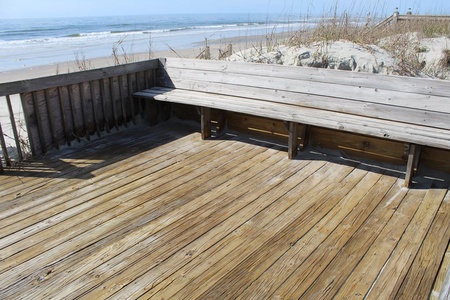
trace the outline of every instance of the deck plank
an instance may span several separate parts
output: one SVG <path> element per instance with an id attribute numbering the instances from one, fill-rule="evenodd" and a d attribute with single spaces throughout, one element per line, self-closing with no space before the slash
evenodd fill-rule
<path id="1" fill-rule="evenodd" d="M 182 267 L 194 259 L 198 258 L 202 253 L 213 245 L 222 241 L 230 232 L 234 232 L 239 226 L 243 222 L 265 207 L 273 203 L 271 198 L 267 194 L 275 195 L 284 192 L 285 187 L 293 184 L 293 175 L 299 169 L 294 169 L 282 176 L 287 176 L 286 180 L 278 180 L 271 182 L 265 186 L 261 186 L 257 191 L 254 186 L 250 191 L 253 192 L 249 198 L 246 194 L 246 185 L 239 189 L 237 193 L 242 195 L 237 197 L 235 201 L 230 204 L 231 207 L 226 207 L 225 211 L 231 210 L 235 214 L 225 214 L 226 218 L 220 216 L 224 211 L 217 211 L 209 217 L 207 227 L 201 226 L 205 231 L 200 231 L 196 230 L 196 234 L 197 239 L 192 240 L 183 238 L 187 243 L 176 253 L 161 264 L 147 267 L 148 273 L 141 277 L 127 286 L 132 289 L 141 286 L 138 290 L 125 289 L 123 292 L 127 294 L 130 292 L 142 293 L 142 287 L 156 285 L 174 273 L 172 272 Z M 308 176 L 324 165 L 322 163 L 308 164 L 305 168 L 301 169 L 303 176 Z M 282 168 L 285 163 L 283 158 L 283 164 L 273 166 L 279 168 L 278 172 L 282 172 Z M 229 201 L 233 201 L 233 195 L 229 195 Z M 270 173 L 267 169 L 265 172 Z M 169 264 L 170 268 L 166 265 Z"/>
<path id="2" fill-rule="evenodd" d="M 379 181 L 374 180 L 367 175 L 366 182 L 361 182 L 356 187 L 360 193 L 367 192 L 356 209 L 350 210 L 353 205 L 347 205 L 349 200 L 358 201 L 360 199 L 350 192 L 333 210 L 328 216 L 320 221 L 313 230 L 309 232 L 304 238 L 294 245 L 278 260 L 265 271 L 262 275 L 249 285 L 246 289 L 239 297 L 243 299 L 257 298 L 253 295 L 263 294 L 270 295 L 279 290 L 281 286 L 288 287 L 295 290 L 295 287 L 299 287 L 310 286 L 330 262 L 360 227 L 362 223 L 366 220 L 389 189 L 396 181 L 396 177 L 386 176 L 382 175 Z M 339 218 L 330 220 L 333 214 L 343 214 L 345 217 L 340 223 Z M 318 241 L 314 243 L 311 243 L 314 239 Z"/>
<path id="3" fill-rule="evenodd" d="M 406 194 L 406 189 L 400 189 L 400 180 L 397 180 L 393 187 L 389 190 L 380 203 L 367 219 L 350 239 L 339 251 L 335 257 L 312 283 L 299 281 L 294 277 L 291 276 L 283 285 L 278 288 L 274 295 L 286 295 L 293 298 L 328 299 L 332 298 L 337 291 L 345 281 L 349 277 L 361 258 L 366 253 L 368 248 L 372 245 L 377 236 L 381 232 L 399 204 Z"/>
<path id="4" fill-rule="evenodd" d="M 0 299 L 82 298 L 87 299 L 152 298 L 169 297 L 180 299 L 230 298 L 253 299 L 282 298 L 327 299 L 337 296 L 384 296 L 401 299 L 420 290 L 424 296 L 434 282 L 448 243 L 449 215 L 449 180 L 419 177 L 414 189 L 401 188 L 401 173 L 393 167 L 343 159 L 336 154 L 307 149 L 291 161 L 286 157 L 287 147 L 229 132 L 202 142 L 198 125 L 173 120 L 153 127 L 136 126 L 48 156 L 0 176 L 0 221 Z"/>
<path id="5" fill-rule="evenodd" d="M 368 299 L 377 299 L 381 298 L 388 299 L 394 299 L 407 273 L 413 262 L 426 235 L 446 193 L 446 190 L 440 190 L 430 189 L 423 199 L 419 208 L 404 233 L 395 250 L 390 257 L 387 263 L 377 279 L 368 295 Z M 413 275 L 417 276 L 418 274 Z"/>
<path id="6" fill-rule="evenodd" d="M 196 206 L 190 201 L 183 203 L 179 203 L 179 207 L 172 207 L 170 211 L 167 211 L 159 216 L 154 218 L 144 217 L 140 220 L 135 220 L 139 225 L 132 233 L 124 237 L 120 237 L 121 241 L 108 241 L 111 242 L 130 245 L 129 238 L 134 246 L 122 253 L 116 252 L 111 249 L 108 252 L 108 259 L 112 259 L 113 262 L 102 259 L 98 260 L 97 252 L 92 258 L 92 264 L 97 262 L 104 263 L 104 265 L 100 265 L 89 274 L 89 281 L 93 284 L 102 282 L 102 280 L 106 280 L 111 273 L 106 266 L 114 262 L 115 268 L 118 271 L 122 265 L 126 267 L 134 266 L 136 259 L 139 263 L 139 255 L 148 255 L 146 250 L 156 241 L 160 242 L 165 236 L 160 231 L 173 222 L 184 217 L 189 217 L 191 213 L 195 213 Z M 82 292 L 86 281 L 86 277 L 81 277 L 71 282 L 67 282 L 68 285 L 66 289 L 69 293 L 75 291 L 78 293 Z M 217 177 L 217 180 L 211 180 L 205 186 L 203 191 L 196 190 L 196 193 L 204 193 L 216 185 L 221 186 L 224 178 Z M 165 201 L 172 199 L 175 202 L 181 202 L 176 198 L 183 197 L 183 190 L 176 190 L 179 192 L 172 196 L 169 194 L 164 194 L 164 198 L 171 197 Z M 250 155 L 255 155 L 248 152 L 235 163 L 239 164 L 248 159 Z M 171 226 L 169 232 L 175 231 L 175 237 L 180 233 L 176 231 Z M 227 162 L 228 167 L 231 168 L 236 165 Z M 69 271 L 71 275 L 74 271 L 81 274 L 78 269 Z M 206 179 L 210 178 L 216 174 L 207 174 Z M 227 171 L 222 168 L 216 172 Z M 91 260 L 89 255 L 83 259 Z M 95 273 L 95 279 L 92 278 L 92 273 Z M 61 278 L 67 280 L 66 275 Z M 261 158 L 262 154 L 255 157 Z M 270 153 L 264 153 L 267 157 Z M 204 203 L 198 205 L 201 206 L 206 204 Z M 200 194 L 196 197 L 202 197 Z M 144 240 L 148 237 L 148 241 Z M 106 241 L 101 241 L 100 244 Z M 120 246 L 119 249 L 124 249 Z M 206 199 L 210 201 L 213 199 Z M 139 244 L 133 244 L 139 242 Z"/>
<path id="7" fill-rule="evenodd" d="M 434 283 L 437 279 L 437 274 L 446 252 L 447 246 L 442 241 L 450 241 L 450 192 L 447 192 L 447 195 L 443 201 L 431 226 L 414 261 L 414 262 L 400 288 L 396 295 L 396 299 L 424 299 L 428 297 L 432 291 Z M 438 197 L 433 201 L 439 201 Z"/>
<path id="8" fill-rule="evenodd" d="M 26 240 L 22 243 L 17 243 L 2 249 L 2 254 L 5 258 L 12 257 L 7 263 L 3 263 L 0 267 L 0 271 L 7 275 L 4 281 L 0 280 L 0 284 L 7 285 L 13 280 L 17 281 L 21 280 L 20 275 L 30 268 L 35 268 L 40 265 L 28 263 L 35 256 L 40 256 L 37 258 L 42 265 L 50 262 L 57 256 L 68 254 L 84 243 L 93 242 L 105 234 L 110 234 L 127 225 L 129 221 L 142 215 L 144 205 L 155 205 L 155 203 L 149 202 L 146 193 L 151 191 L 154 196 L 161 195 L 184 183 L 189 185 L 192 178 L 203 175 L 202 180 L 209 180 L 205 174 L 206 169 L 219 166 L 220 160 L 211 160 L 198 169 L 190 165 L 198 161 L 201 157 L 205 158 L 214 154 L 222 147 L 229 150 L 221 151 L 225 154 L 236 149 L 220 142 L 217 147 L 208 147 L 201 156 L 194 155 L 186 159 L 186 165 L 181 169 L 176 164 L 144 177 L 136 179 L 122 189 L 116 189 L 107 194 L 94 195 L 94 200 L 100 204 L 87 211 L 83 214 L 79 214 L 62 222 L 58 227 L 52 227 L 42 232 L 35 238 L 38 242 L 30 247 Z M 249 151 L 253 147 L 247 147 Z M 48 237 L 52 237 L 49 242 Z"/>
<path id="9" fill-rule="evenodd" d="M 309 206 L 315 203 L 320 196 L 331 192 L 335 186 L 325 179 L 315 184 L 312 182 L 319 180 L 313 176 L 309 187 L 320 185 L 323 192 L 318 194 L 314 188 L 314 195 L 310 192 L 303 199 L 299 197 L 303 192 L 293 185 L 288 193 L 281 191 L 283 193 L 279 199 L 272 193 L 267 197 L 272 201 L 276 200 L 276 205 L 270 204 L 267 208 L 248 220 L 237 219 L 232 223 L 241 222 L 241 226 L 234 230 L 229 236 L 213 246 L 204 253 L 181 268 L 179 273 L 169 277 L 159 285 L 165 287 L 155 294 L 146 294 L 145 297 L 167 298 L 173 296 L 177 298 L 183 297 L 190 298 L 196 298 L 210 286 L 242 262 L 253 253 L 259 249 L 267 249 L 264 245 L 291 231 L 301 223 L 302 218 L 295 218 L 302 212 L 310 213 Z M 338 178 L 345 175 L 338 172 L 331 172 L 327 178 Z M 314 175 L 322 174 L 318 170 Z M 313 202 L 302 201 L 307 199 Z M 296 225 L 292 220 L 298 221 Z M 352 171 L 347 168 L 347 172 Z"/>
<path id="10" fill-rule="evenodd" d="M 420 205 L 426 193 L 426 190 L 415 193 L 408 193 L 405 200 L 401 203 L 397 210 L 394 214 L 392 218 L 377 238 L 353 272 L 347 279 L 335 297 L 340 298 L 364 298 L 370 291 L 372 286 L 377 279 L 381 271 L 389 260 L 391 255 L 395 250 L 397 245 Z"/>
<path id="11" fill-rule="evenodd" d="M 39 222 L 48 221 L 49 214 L 58 215 L 58 213 L 69 210 L 74 207 L 80 208 L 78 203 L 88 201 L 84 199 L 95 198 L 95 194 L 100 194 L 107 193 L 111 188 L 111 184 L 116 184 L 116 187 L 123 187 L 128 185 L 141 178 L 145 178 L 149 174 L 176 163 L 178 155 L 187 155 L 191 146 L 186 146 L 170 151 L 155 151 L 155 158 L 149 161 L 145 154 L 137 155 L 132 162 L 118 165 L 114 164 L 104 168 L 104 172 L 95 176 L 95 177 L 73 185 L 61 184 L 53 183 L 51 189 L 46 193 L 36 193 L 36 200 L 31 201 L 33 196 L 26 197 L 28 201 L 18 201 L 10 204 L 14 207 L 8 210 L 9 215 L 4 214 L 2 221 L 4 227 L 0 229 L 0 237 L 3 237 L 20 229 Z M 167 159 L 168 154 L 174 157 Z M 32 231 L 27 230 L 27 234 L 31 234 Z M 61 216 L 56 217 L 61 221 Z M 194 142 L 193 147 L 198 146 Z M 37 229 L 43 229 L 40 225 Z M 26 236 L 22 234 L 20 236 L 24 238 Z M 71 201 L 66 201 L 70 197 Z"/>
<path id="12" fill-rule="evenodd" d="M 436 277 L 436 280 L 433 286 L 431 295 L 430 300 L 435 300 L 448 298 L 450 295 L 450 241 L 446 251 L 446 252 L 441 264 L 440 269 Z"/>

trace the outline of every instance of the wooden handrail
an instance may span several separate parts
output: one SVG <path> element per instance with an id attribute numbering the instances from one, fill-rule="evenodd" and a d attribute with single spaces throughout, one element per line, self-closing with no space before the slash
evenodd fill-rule
<path id="1" fill-rule="evenodd" d="M 135 73 L 158 68 L 160 60 L 156 59 L 109 67 L 71 73 L 49 76 L 26 80 L 4 83 L 0 83 L 0 97 L 10 95 L 57 87 L 95 80 L 99 80 L 126 74 Z"/>
<path id="2" fill-rule="evenodd" d="M 6 101 L 9 117 L 0 121 L 0 144 L 3 153 L 0 157 L 0 172 L 3 168 L 2 160 L 6 165 L 10 165 L 12 159 L 22 161 L 26 156 L 24 147 L 27 143 L 32 155 L 40 155 L 63 145 L 71 145 L 71 141 L 77 138 L 79 142 L 83 136 L 87 139 L 93 134 L 101 135 L 102 131 L 109 131 L 111 127 L 118 129 L 131 121 L 136 122 L 136 115 L 140 114 L 142 109 L 141 105 L 136 105 L 132 95 L 141 86 L 154 86 L 156 71 L 161 63 L 157 58 L 152 60 L 71 73 L 5 83 L 0 83 L 0 101 Z M 26 127 L 26 133 L 19 134 L 17 123 L 22 121 L 17 120 L 19 107 L 22 109 Z M 16 149 L 15 158 L 7 152 Z M 5 137 L 14 141 L 10 144 L 5 141 Z M 7 126 L 8 133 L 4 132 Z"/>

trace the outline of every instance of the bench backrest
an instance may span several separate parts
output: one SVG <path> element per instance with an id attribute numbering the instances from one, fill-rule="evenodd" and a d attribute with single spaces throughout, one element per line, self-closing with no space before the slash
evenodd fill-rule
<path id="1" fill-rule="evenodd" d="M 364 73 L 347 72 L 323 69 L 217 61 L 190 60 L 169 58 L 166 62 L 165 75 L 160 85 L 173 88 L 229 95 L 280 103 L 286 103 L 311 108 L 402 123 L 407 127 L 411 125 L 417 125 L 450 135 L 450 82 L 437 80 L 418 78 L 411 78 Z"/>

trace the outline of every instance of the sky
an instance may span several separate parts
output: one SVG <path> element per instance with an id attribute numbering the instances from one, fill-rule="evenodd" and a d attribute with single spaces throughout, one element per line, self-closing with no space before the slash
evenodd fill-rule
<path id="1" fill-rule="evenodd" d="M 414 14 L 450 14 L 450 0 L 217 0 L 127 0 L 123 1 L 111 0 L 0 0 L 0 18 L 41 18 L 127 15 L 173 14 L 190 13 L 265 13 L 304 15 L 317 15 L 332 14 L 336 6 L 339 12 L 345 11 L 354 14 L 364 14 L 371 13 L 380 16 L 389 16 L 397 6 L 403 15 L 410 7 Z"/>

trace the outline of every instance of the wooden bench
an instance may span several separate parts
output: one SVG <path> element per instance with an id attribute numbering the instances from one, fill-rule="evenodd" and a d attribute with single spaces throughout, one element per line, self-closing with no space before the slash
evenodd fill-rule
<path id="1" fill-rule="evenodd" d="M 450 82 L 428 79 L 410 78 L 363 73 L 337 71 L 333 70 L 271 65 L 217 61 L 192 60 L 171 58 L 161 60 L 157 86 L 134 94 L 138 97 L 170 102 L 201 106 L 201 118 L 202 138 L 208 138 L 211 134 L 211 108 L 276 119 L 288 122 L 289 133 L 288 154 L 291 159 L 297 154 L 298 136 L 303 137 L 304 132 L 298 132 L 298 124 L 304 124 L 403 142 L 408 152 L 405 186 L 409 186 L 413 175 L 418 166 L 421 146 L 427 146 L 444 149 L 450 149 Z"/>

